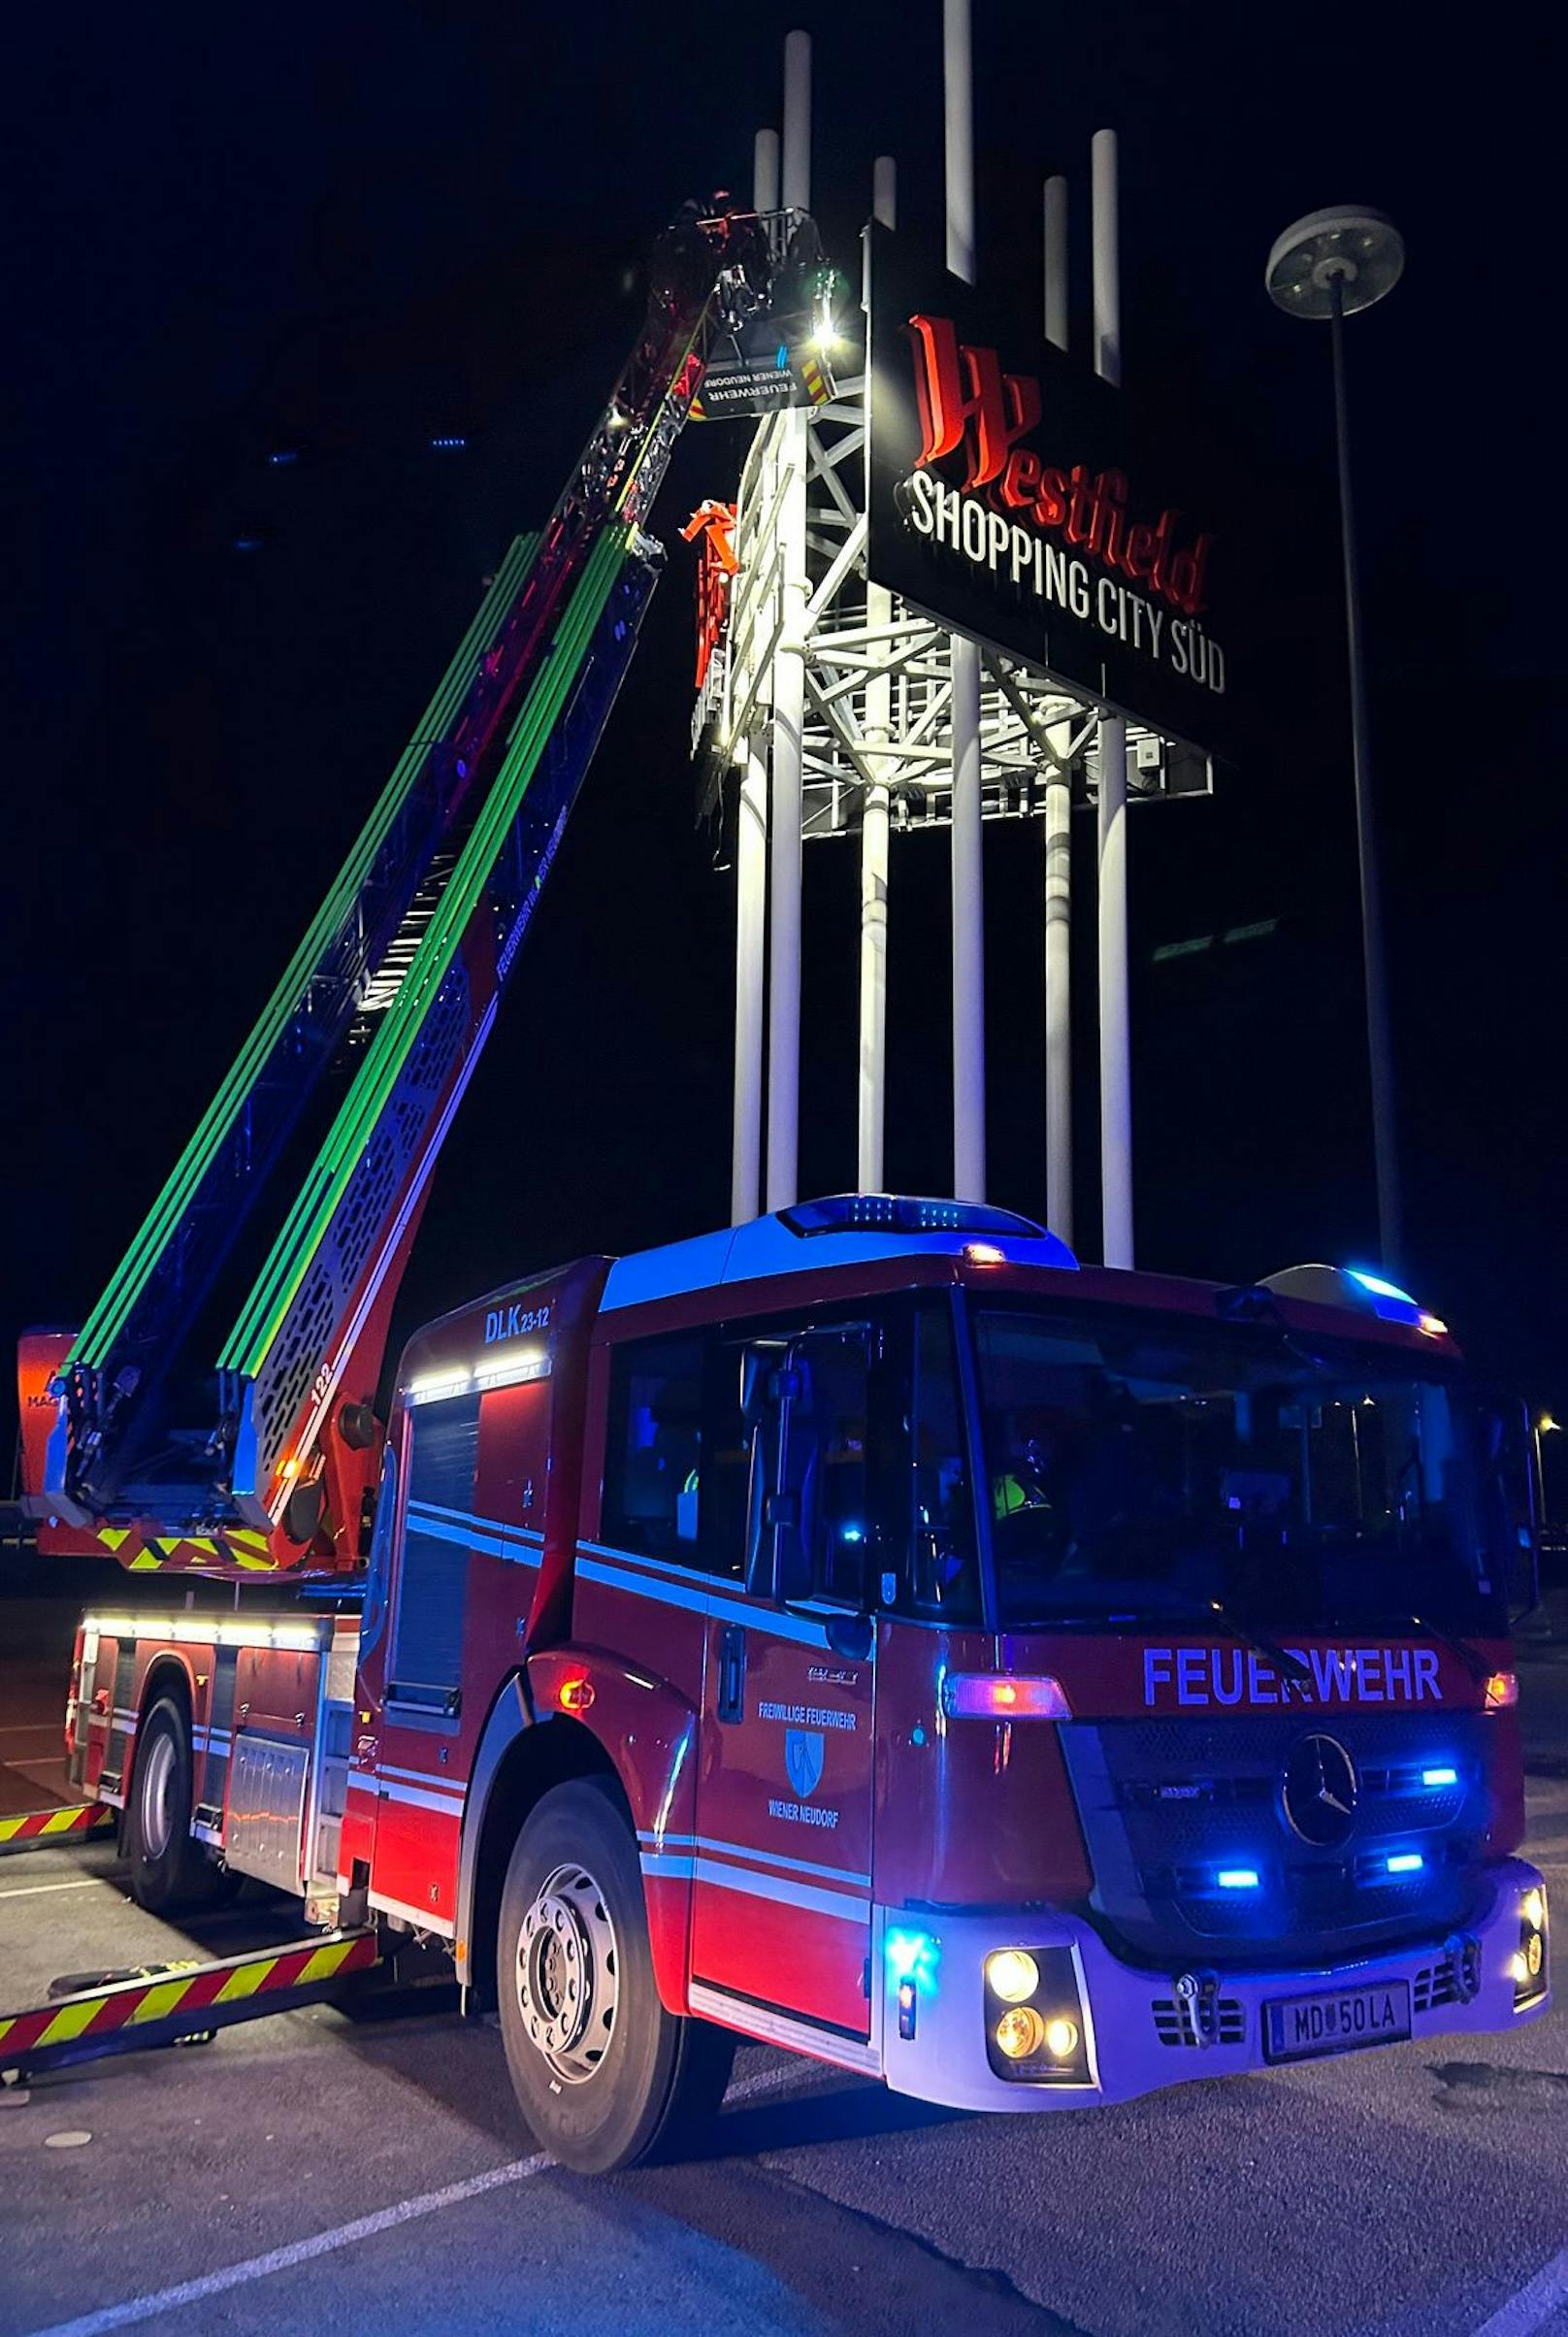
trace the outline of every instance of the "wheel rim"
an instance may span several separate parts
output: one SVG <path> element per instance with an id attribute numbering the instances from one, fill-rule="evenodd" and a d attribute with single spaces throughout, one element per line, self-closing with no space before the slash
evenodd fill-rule
<path id="1" fill-rule="evenodd" d="M 517 1942 L 515 1981 L 519 2008 L 528 2037 L 562 2084 L 583 2084 L 601 2067 L 612 2034 L 618 2000 L 618 1959 L 615 1935 L 601 1890 L 589 1871 L 575 1863 L 555 1868 L 539 1890 L 523 1921 Z"/>
<path id="2" fill-rule="evenodd" d="M 176 1747 L 170 1734 L 160 1732 L 147 1752 L 140 1800 L 140 1831 L 142 1848 L 147 1858 L 155 1861 L 166 1853 L 173 1835 L 173 1790 L 176 1762 Z"/>

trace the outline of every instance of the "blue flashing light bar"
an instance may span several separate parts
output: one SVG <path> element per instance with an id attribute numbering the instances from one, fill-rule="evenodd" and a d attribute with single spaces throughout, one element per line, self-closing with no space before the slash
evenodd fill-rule
<path id="1" fill-rule="evenodd" d="M 1423 1870 L 1424 1862 L 1423 1856 L 1416 1851 L 1389 1855 L 1386 1861 L 1387 1870 L 1390 1875 L 1413 1873 Z"/>
<path id="2" fill-rule="evenodd" d="M 269 464 L 273 467 L 282 467 L 294 465 L 299 460 L 299 450 L 295 448 L 280 448 L 271 451 L 268 457 Z"/>
<path id="3" fill-rule="evenodd" d="M 1039 1240 L 1047 1237 L 1040 1226 L 1014 1212 L 969 1201 L 871 1194 L 834 1196 L 797 1204 L 780 1212 L 782 1222 L 799 1236 L 854 1230 L 1019 1237 Z"/>
<path id="4" fill-rule="evenodd" d="M 432 438 L 429 443 L 432 450 L 460 450 L 466 447 L 467 442 L 466 437 L 459 435 L 439 435 Z"/>
<path id="5" fill-rule="evenodd" d="M 1217 1870 L 1216 1882 L 1222 1890 L 1253 1890 L 1259 1887 L 1260 1878 L 1257 1869 L 1237 1867 Z"/>
<path id="6" fill-rule="evenodd" d="M 1343 1270 L 1347 1279 L 1367 1296 L 1373 1312 L 1382 1320 L 1424 1328 L 1423 1311 L 1419 1301 L 1397 1286 L 1383 1277 L 1361 1268 L 1350 1267 Z"/>
<path id="7" fill-rule="evenodd" d="M 1395 1300 L 1414 1306 L 1417 1302 L 1410 1294 L 1388 1281 L 1363 1269 L 1350 1267 L 1345 1269 L 1356 1282 L 1374 1297 Z"/>
<path id="8" fill-rule="evenodd" d="M 1458 1781 L 1456 1769 L 1451 1766 L 1437 1766 L 1423 1769 L 1421 1774 L 1421 1785 L 1425 1788 L 1436 1789 L 1454 1786 Z"/>

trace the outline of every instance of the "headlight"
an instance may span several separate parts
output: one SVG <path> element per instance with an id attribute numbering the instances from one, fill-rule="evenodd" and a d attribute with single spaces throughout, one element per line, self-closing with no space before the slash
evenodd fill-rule
<path id="1" fill-rule="evenodd" d="M 1032 2006 L 1017 2005 L 1005 2012 L 997 2022 L 994 2032 L 996 2044 L 1007 2058 L 1015 2060 L 1038 2056 L 1045 2044 L 1046 2025 Z"/>
<path id="2" fill-rule="evenodd" d="M 1518 1949 L 1510 1960 L 1510 1973 L 1514 1986 L 1514 2006 L 1517 2012 L 1537 2003 L 1546 1993 L 1550 1984 L 1549 1963 L 1549 1921 L 1546 1891 L 1537 1885 L 1522 1893 L 1519 1904 L 1519 1937 Z"/>
<path id="3" fill-rule="evenodd" d="M 1011 2081 L 1087 2086 L 1092 2083 L 1087 2038 L 1087 2023 L 1072 1951 L 1067 1946 L 1032 1949 L 998 1949 L 986 1958 L 983 1970 L 983 1994 L 987 2056 L 993 2071 Z"/>
<path id="4" fill-rule="evenodd" d="M 1002 1950 L 993 1954 L 986 1959 L 985 1974 L 987 1984 L 996 1995 L 1008 2005 L 1020 2004 L 1032 1996 L 1039 1985 L 1039 1969 L 1033 1958 L 1023 1950 Z"/>

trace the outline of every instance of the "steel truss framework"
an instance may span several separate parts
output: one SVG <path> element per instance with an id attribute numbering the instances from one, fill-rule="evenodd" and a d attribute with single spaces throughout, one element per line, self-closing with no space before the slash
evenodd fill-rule
<path id="1" fill-rule="evenodd" d="M 890 824 L 896 832 L 950 824 L 952 792 L 952 636 L 943 627 L 866 583 L 866 379 L 847 379 L 793 442 L 805 447 L 807 594 L 804 606 L 805 718 L 802 739 L 803 837 L 808 839 L 858 834 L 869 792 L 886 788 Z M 738 563 L 723 648 L 714 655 L 694 717 L 694 747 L 707 757 L 709 801 L 752 747 L 766 750 L 775 691 L 774 666 L 785 641 L 788 613 L 781 524 L 786 497 L 797 491 L 784 414 L 760 422 L 742 473 L 733 540 Z M 990 819 L 1042 814 L 1048 784 L 1067 779 L 1075 808 L 1097 800 L 1097 708 L 1020 662 L 982 650 L 981 738 L 983 815 Z M 1128 797 L 1145 801 L 1209 791 L 1207 758 L 1128 723 Z"/>

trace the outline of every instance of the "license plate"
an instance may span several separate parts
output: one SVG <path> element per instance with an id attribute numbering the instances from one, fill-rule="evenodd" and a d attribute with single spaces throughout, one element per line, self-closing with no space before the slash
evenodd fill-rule
<path id="1" fill-rule="evenodd" d="M 1266 2058 L 1276 2062 L 1322 2057 L 1380 2043 L 1408 2039 L 1411 2033 L 1409 1982 L 1398 1980 L 1336 1991 L 1268 2001 L 1263 2005 Z"/>

